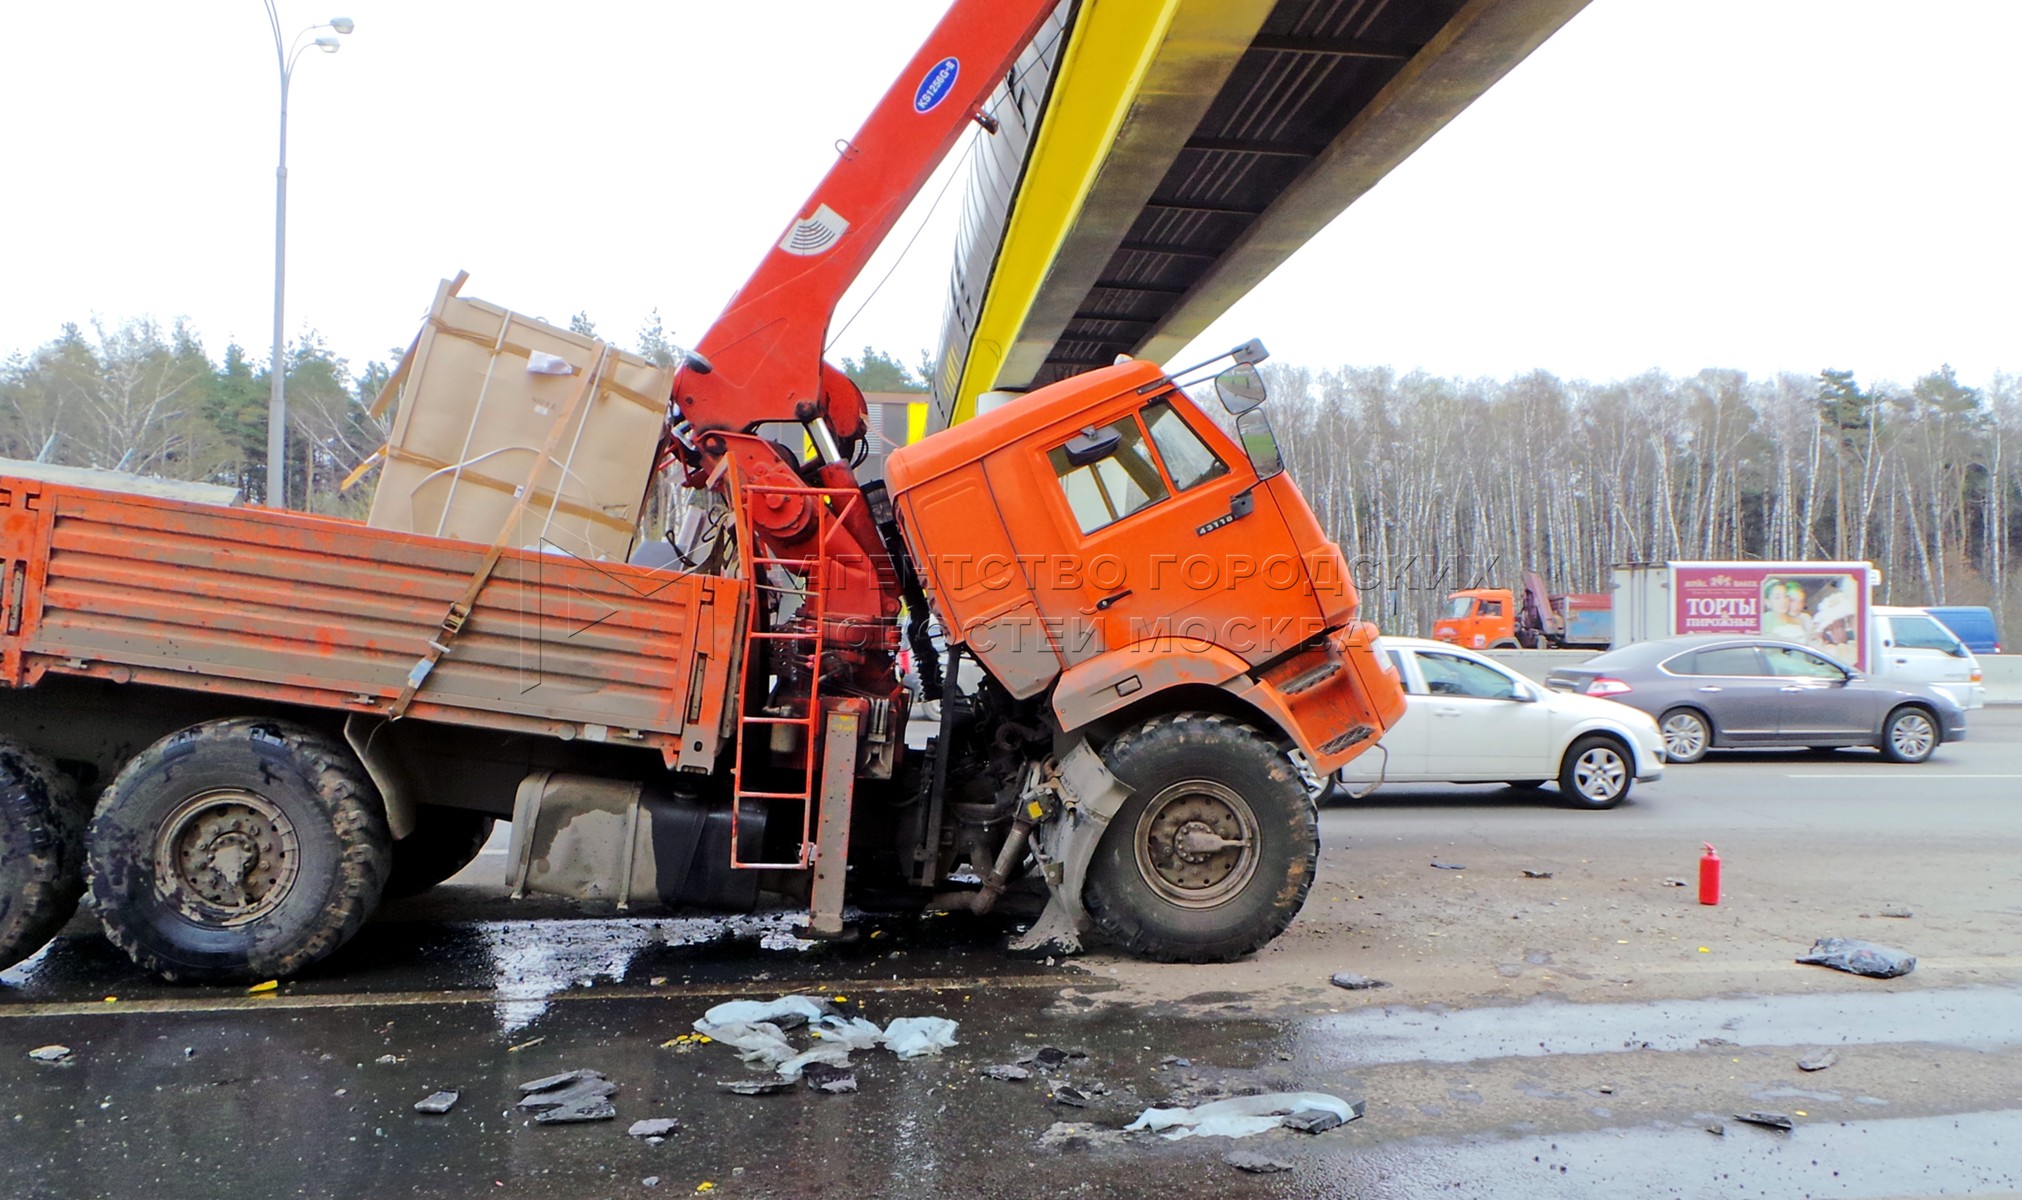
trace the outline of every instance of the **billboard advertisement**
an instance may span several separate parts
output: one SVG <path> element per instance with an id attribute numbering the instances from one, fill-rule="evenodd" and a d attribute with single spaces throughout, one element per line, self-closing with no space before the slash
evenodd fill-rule
<path id="1" fill-rule="evenodd" d="M 1677 634 L 1721 634 L 1769 636 L 1806 645 L 1846 665 L 1865 670 L 1867 569 L 1858 565 L 1789 564 L 1673 564 L 1674 629 Z"/>

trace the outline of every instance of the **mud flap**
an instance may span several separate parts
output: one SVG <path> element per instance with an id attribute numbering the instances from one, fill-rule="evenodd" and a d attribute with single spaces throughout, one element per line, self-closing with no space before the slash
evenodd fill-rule
<path id="1" fill-rule="evenodd" d="M 1010 945 L 1014 951 L 1080 952 L 1082 936 L 1091 926 L 1081 898 L 1087 869 L 1111 819 L 1134 791 L 1111 774 L 1100 755 L 1083 739 L 1063 756 L 1043 787 L 1058 801 L 1054 812 L 1033 831 L 1032 848 L 1050 889 L 1050 899 L 1038 920 Z M 1044 802 L 1040 797 L 1027 796 L 1027 803 Z"/>

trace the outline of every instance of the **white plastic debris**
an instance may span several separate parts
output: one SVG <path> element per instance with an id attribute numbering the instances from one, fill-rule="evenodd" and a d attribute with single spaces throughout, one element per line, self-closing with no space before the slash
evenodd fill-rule
<path id="1" fill-rule="evenodd" d="M 1299 1092 L 1237 1097 L 1210 1102 L 1191 1108 L 1150 1108 L 1124 1130 L 1157 1132 L 1169 1141 L 1198 1136 L 1247 1137 L 1279 1127 L 1287 1115 L 1311 1111 L 1329 1112 L 1347 1123 L 1360 1115 L 1357 1106 L 1329 1094 Z"/>
<path id="2" fill-rule="evenodd" d="M 831 1012 L 830 1006 L 824 1000 L 804 995 L 787 995 L 771 1001 L 730 1001 L 711 1007 L 695 1025 L 696 1031 L 715 1036 L 704 1025 L 752 1024 L 766 1022 L 788 1027 L 817 1020 Z"/>
<path id="3" fill-rule="evenodd" d="M 778 1073 L 783 1079 L 798 1080 L 808 1065 L 818 1063 L 840 1068 L 850 1065 L 850 1046 L 842 1041 L 825 1041 L 778 1064 Z"/>
<path id="4" fill-rule="evenodd" d="M 903 1060 L 936 1053 L 955 1044 L 956 1022 L 946 1018 L 934 1017 L 901 1017 L 893 1020 L 884 1030 L 884 1045 Z"/>
<path id="5" fill-rule="evenodd" d="M 556 376 L 568 376 L 574 374 L 574 368 L 567 360 L 559 356 L 531 349 L 528 354 L 527 373 L 534 374 Z"/>

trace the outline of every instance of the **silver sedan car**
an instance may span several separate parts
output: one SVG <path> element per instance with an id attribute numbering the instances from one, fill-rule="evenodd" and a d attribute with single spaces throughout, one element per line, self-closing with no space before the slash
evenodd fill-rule
<path id="1" fill-rule="evenodd" d="M 1701 759 L 1709 748 L 1780 746 L 1823 748 L 1871 745 L 1893 762 L 1925 762 L 1942 742 L 1960 740 L 1965 735 L 1965 713 L 1952 699 L 1928 687 L 1874 679 L 1803 646 L 1772 639 L 1698 634 L 1643 642 L 1605 653 L 1576 666 L 1553 669 L 1546 685 L 1555 690 L 1603 697 L 1640 709 L 1658 719 L 1669 761 L 1684 764 Z"/>

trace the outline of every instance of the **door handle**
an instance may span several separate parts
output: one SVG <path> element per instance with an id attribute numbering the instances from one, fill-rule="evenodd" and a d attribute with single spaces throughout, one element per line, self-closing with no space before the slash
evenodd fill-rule
<path id="1" fill-rule="evenodd" d="M 1119 601 L 1132 594 L 1133 589 L 1125 588 L 1095 602 L 1092 608 L 1081 609 L 1082 615 L 1090 615 L 1094 613 L 1105 612 Z"/>
<path id="2" fill-rule="evenodd" d="M 1786 693 L 1804 692 L 1812 689 L 1806 685 L 1796 684 L 1782 686 L 1779 690 Z"/>
<path id="3" fill-rule="evenodd" d="M 1702 693 L 1717 693 L 1723 690 L 1720 686 L 1714 685 L 1706 685 L 1695 689 Z"/>
<path id="4" fill-rule="evenodd" d="M 1461 711 L 1456 708 L 1444 707 L 1433 709 L 1435 716 L 1444 717 L 1458 717 Z"/>

